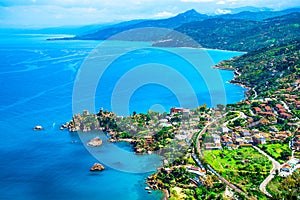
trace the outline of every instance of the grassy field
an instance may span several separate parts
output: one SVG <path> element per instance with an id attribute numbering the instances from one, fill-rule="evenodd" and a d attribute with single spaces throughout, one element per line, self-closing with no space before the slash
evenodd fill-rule
<path id="1" fill-rule="evenodd" d="M 226 179 L 239 187 L 243 190 L 251 195 L 259 197 L 262 196 L 258 188 L 260 184 L 267 176 L 272 167 L 272 163 L 264 156 L 254 149 L 250 147 L 245 147 L 234 150 L 221 150 L 203 151 L 205 161 L 209 164 Z"/>
<path id="2" fill-rule="evenodd" d="M 259 145 L 259 148 L 263 149 L 265 152 L 274 158 L 279 162 L 282 163 L 286 162 L 286 160 L 281 159 L 281 152 L 286 151 L 290 153 L 291 156 L 291 152 L 292 152 L 289 147 L 288 144 L 282 144 L 276 143 L 278 144 L 269 144 Z"/>

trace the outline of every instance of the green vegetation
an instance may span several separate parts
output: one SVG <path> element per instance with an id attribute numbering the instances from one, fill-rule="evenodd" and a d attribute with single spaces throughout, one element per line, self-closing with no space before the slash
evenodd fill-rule
<path id="1" fill-rule="evenodd" d="M 295 151 L 294 153 L 294 157 L 300 159 L 300 151 Z"/>
<path id="2" fill-rule="evenodd" d="M 195 196 L 197 200 L 208 199 L 223 199 L 222 196 L 222 195 L 224 192 L 226 187 L 224 183 L 220 183 L 215 180 L 217 182 L 213 182 L 211 186 L 212 187 L 202 186 L 201 186 L 195 189 Z M 212 178 L 207 178 L 210 179 Z"/>
<path id="3" fill-rule="evenodd" d="M 203 151 L 205 161 L 208 163 L 218 172 L 226 179 L 239 187 L 243 190 L 252 195 L 261 196 L 258 188 L 260 184 L 266 177 L 271 169 L 272 165 L 270 161 L 266 157 L 262 155 L 254 149 L 250 147 L 244 148 L 246 147 L 235 150 L 223 150 Z"/>
<path id="4" fill-rule="evenodd" d="M 237 69 L 241 74 L 241 76 L 236 77 L 233 82 L 242 83 L 250 87 L 254 87 L 257 92 L 259 97 L 269 97 L 280 89 L 284 89 L 290 87 L 292 82 L 300 78 L 300 72 L 299 68 L 300 64 L 300 41 L 293 41 L 288 44 L 278 45 L 273 46 L 262 49 L 252 52 L 246 54 L 242 56 L 229 61 L 225 61 L 220 63 L 217 67 L 224 68 Z"/>
<path id="5" fill-rule="evenodd" d="M 291 157 L 292 151 L 289 147 L 288 143 L 277 143 L 275 144 L 270 144 L 258 145 L 259 147 L 260 148 L 272 157 L 276 159 L 278 162 L 282 163 L 286 162 L 289 158 L 290 155 Z"/>
<path id="6" fill-rule="evenodd" d="M 298 171 L 296 171 L 290 176 L 286 178 L 277 176 L 267 185 L 267 188 L 269 192 L 273 197 L 275 199 L 299 199 L 300 189 L 300 172 Z"/>
<path id="7" fill-rule="evenodd" d="M 189 112 L 173 111 L 169 114 L 152 112 L 138 114 L 134 112 L 130 117 L 121 117 L 111 112 L 100 110 L 99 114 L 90 114 L 86 111 L 81 115 L 75 115 L 68 128 L 72 131 L 79 131 L 102 130 L 107 132 L 111 142 L 124 141 L 130 141 L 133 145 L 136 153 L 150 153 L 154 151 L 165 158 L 163 167 L 156 173 L 147 178 L 147 182 L 152 189 L 167 189 L 170 193 L 172 199 L 224 199 L 225 184 L 208 171 L 205 176 L 200 175 L 199 177 L 189 171 L 190 165 L 197 166 L 190 154 L 196 154 L 203 164 L 209 164 L 224 178 L 255 199 L 266 199 L 265 195 L 259 190 L 259 186 L 269 174 L 273 164 L 267 158 L 251 147 L 236 147 L 249 144 L 268 143 L 257 146 L 281 163 L 289 159 L 291 152 L 288 142 L 298 130 L 297 124 L 300 113 L 299 109 L 300 51 L 300 12 L 261 21 L 250 21 L 239 19 L 214 18 L 181 25 L 177 30 L 190 36 L 205 47 L 232 50 L 251 51 L 242 56 L 221 62 L 217 67 L 224 69 L 235 70 L 236 78 L 230 82 L 248 86 L 252 88 L 247 92 L 249 99 L 235 104 L 219 105 L 213 109 L 206 108 L 206 104 Z M 288 178 L 277 177 L 267 186 L 274 199 L 293 199 L 299 192 L 299 172 L 296 172 Z M 201 151 L 201 147 L 197 147 L 198 142 L 203 146 L 216 145 L 218 149 L 225 148 L 224 150 Z M 155 45 L 183 45 L 175 42 L 172 33 L 166 37 L 166 43 Z M 202 18 L 194 11 L 189 11 L 189 17 Z M 209 124 L 205 134 L 201 131 L 212 118 L 214 123 Z M 101 35 L 105 37 L 115 30 L 101 31 Z M 234 197 L 245 200 L 244 194 L 235 193 Z M 162 27 L 167 25 L 167 20 L 158 21 Z M 171 29 L 182 24 L 170 23 Z M 230 129 L 229 133 L 220 127 L 226 126 Z M 190 146 L 191 140 L 195 148 L 194 152 Z M 300 157 L 300 152 L 295 152 L 295 157 Z M 198 169 L 204 174 L 204 169 Z M 227 150 L 231 148 L 236 150 Z"/>
<path id="8" fill-rule="evenodd" d="M 163 185 L 162 188 L 168 188 L 177 186 L 188 185 L 188 183 L 191 181 L 188 179 L 195 177 L 183 167 L 174 167 L 173 169 L 169 171 L 164 169 L 164 168 L 158 173 L 157 173 L 156 177 L 157 181 Z"/>
<path id="9" fill-rule="evenodd" d="M 294 41 L 300 38 L 299 31 L 299 26 L 294 24 L 300 24 L 300 13 L 292 13 L 287 15 L 263 20 L 264 21 L 253 21 L 237 19 L 228 19 L 218 18 L 201 21 L 192 22 L 184 24 L 175 30 L 187 35 L 192 38 L 205 48 L 222 49 L 229 50 L 248 51 L 253 51 L 262 48 Z M 170 33 L 163 42 L 156 43 L 155 46 L 185 46 L 190 44 L 191 40 L 184 41 L 175 37 L 178 37 L 176 33 Z M 256 73 L 260 74 L 262 70 L 257 70 Z"/>

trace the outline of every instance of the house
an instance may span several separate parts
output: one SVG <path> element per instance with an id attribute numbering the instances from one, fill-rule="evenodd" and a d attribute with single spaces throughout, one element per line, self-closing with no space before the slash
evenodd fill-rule
<path id="1" fill-rule="evenodd" d="M 167 119 L 160 119 L 159 122 L 162 123 L 168 123 L 170 121 Z"/>
<path id="2" fill-rule="evenodd" d="M 244 139 L 242 138 L 236 138 L 236 140 L 235 141 L 237 145 L 245 144 L 244 143 Z"/>
<path id="3" fill-rule="evenodd" d="M 259 134 L 260 133 L 258 129 L 253 129 L 252 132 L 252 134 Z"/>
<path id="4" fill-rule="evenodd" d="M 280 104 L 276 104 L 275 110 L 277 110 L 284 109 L 282 105 Z"/>
<path id="5" fill-rule="evenodd" d="M 299 109 L 300 109 L 300 101 L 297 101 L 296 104 L 296 108 Z"/>
<path id="6" fill-rule="evenodd" d="M 270 117 L 271 116 L 275 116 L 275 114 L 271 112 L 260 112 L 260 115 Z"/>
<path id="7" fill-rule="evenodd" d="M 229 144 L 233 144 L 233 142 L 231 138 L 226 135 L 225 135 L 221 137 L 222 144 L 225 146 L 227 146 Z"/>
<path id="8" fill-rule="evenodd" d="M 265 111 L 268 112 L 272 112 L 272 110 L 270 106 L 265 106 Z"/>
<path id="9" fill-rule="evenodd" d="M 249 123 L 251 123 L 255 120 L 251 117 L 247 119 L 248 124 Z"/>
<path id="10" fill-rule="evenodd" d="M 251 135 L 249 131 L 244 129 L 240 132 L 242 136 L 246 137 Z"/>
<path id="11" fill-rule="evenodd" d="M 211 135 L 214 142 L 215 143 L 221 143 L 221 139 L 220 135 L 214 134 Z"/>
<path id="12" fill-rule="evenodd" d="M 277 132 L 279 131 L 276 127 L 272 126 L 270 127 L 270 131 Z"/>
<path id="13" fill-rule="evenodd" d="M 245 144 L 253 144 L 254 141 L 253 141 L 252 137 L 243 137 L 243 140 Z"/>
<path id="14" fill-rule="evenodd" d="M 250 105 L 251 103 L 250 102 L 246 100 L 245 102 L 244 100 L 245 104 Z"/>
<path id="15" fill-rule="evenodd" d="M 253 142 L 256 144 L 266 144 L 266 139 L 263 135 L 259 134 L 257 134 L 253 136 Z"/>
<path id="16" fill-rule="evenodd" d="M 217 132 L 216 128 L 208 128 L 207 127 L 206 132 L 210 133 L 214 133 Z"/>
<path id="17" fill-rule="evenodd" d="M 236 147 L 236 145 L 234 144 L 228 144 L 225 146 L 229 149 L 235 149 Z"/>
<path id="18" fill-rule="evenodd" d="M 152 143 L 154 143 L 153 137 L 150 135 L 146 135 L 148 136 L 144 136 L 145 141 L 147 144 Z"/>
<path id="19" fill-rule="evenodd" d="M 296 135 L 293 140 L 293 148 L 296 150 L 300 150 L 300 135 Z"/>
<path id="20" fill-rule="evenodd" d="M 284 172 L 288 172 L 288 174 L 291 170 L 292 166 L 288 165 L 290 164 L 285 164 L 281 167 L 280 171 Z"/>
<path id="21" fill-rule="evenodd" d="M 296 95 L 290 95 L 290 97 L 288 98 L 293 99 L 297 99 L 299 97 Z"/>
<path id="22" fill-rule="evenodd" d="M 286 119 L 291 119 L 292 117 L 292 115 L 287 113 L 282 113 L 281 112 L 280 117 Z"/>
<path id="23" fill-rule="evenodd" d="M 183 108 L 175 107 L 177 108 L 174 107 L 170 109 L 170 113 L 171 115 L 174 114 L 182 113 L 183 112 Z"/>
<path id="24" fill-rule="evenodd" d="M 204 146 L 206 150 L 221 150 L 222 148 L 221 144 L 219 143 L 204 143 Z"/>
<path id="25" fill-rule="evenodd" d="M 241 144 L 238 146 L 243 147 L 252 147 L 252 144 Z"/>
<path id="26" fill-rule="evenodd" d="M 228 133 L 232 131 L 228 128 L 226 127 L 225 127 L 222 126 L 220 129 L 221 132 L 224 133 Z"/>
<path id="27" fill-rule="evenodd" d="M 164 127 L 172 127 L 172 124 L 168 123 L 160 123 L 159 126 Z"/>
<path id="28" fill-rule="evenodd" d="M 182 114 L 185 115 L 189 115 L 190 113 L 190 109 L 183 109 Z"/>
<path id="29" fill-rule="evenodd" d="M 283 108 L 282 108 L 277 111 L 279 114 L 284 113 L 286 113 L 286 110 Z"/>
<path id="30" fill-rule="evenodd" d="M 255 107 L 253 108 L 255 113 L 257 114 L 257 113 L 261 112 L 261 109 L 259 107 Z"/>
<path id="31" fill-rule="evenodd" d="M 190 114 L 190 110 L 189 109 L 185 109 L 180 107 L 181 108 L 175 107 L 174 107 L 170 109 L 170 113 L 171 115 L 176 114 L 180 114 L 178 113 L 186 115 Z"/>
<path id="32" fill-rule="evenodd" d="M 284 140 L 288 137 L 287 135 L 283 134 L 276 134 L 274 135 L 275 139 Z"/>

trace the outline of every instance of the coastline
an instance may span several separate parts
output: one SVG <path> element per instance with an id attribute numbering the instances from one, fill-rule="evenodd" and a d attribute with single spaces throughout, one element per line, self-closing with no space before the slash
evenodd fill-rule
<path id="1" fill-rule="evenodd" d="M 228 68 L 216 65 L 212 66 L 213 70 L 214 69 L 230 71 L 233 71 L 234 75 L 234 78 L 232 80 L 228 81 L 230 84 L 233 84 L 241 87 L 247 90 L 245 92 L 246 98 L 248 98 L 250 94 L 249 95 L 249 91 L 253 90 L 253 88 L 249 86 L 248 86 L 241 82 L 236 80 L 236 78 L 240 76 L 241 75 L 239 71 L 238 73 L 238 70 L 233 68 Z M 222 63 L 221 61 L 219 64 Z"/>

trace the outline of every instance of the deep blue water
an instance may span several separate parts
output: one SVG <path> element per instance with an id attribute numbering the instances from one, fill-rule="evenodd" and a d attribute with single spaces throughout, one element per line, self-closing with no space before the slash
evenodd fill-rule
<path id="1" fill-rule="evenodd" d="M 161 195 L 160 191 L 148 195 L 145 191 L 145 178 L 152 172 L 142 173 L 127 173 L 128 169 L 139 169 L 147 166 L 147 169 L 155 169 L 160 163 L 160 159 L 154 155 L 148 156 L 133 156 L 128 159 L 115 152 L 116 146 L 105 142 L 96 153 L 107 169 L 99 173 L 90 173 L 89 169 L 97 160 L 85 147 L 86 140 L 81 141 L 77 134 L 58 130 L 61 124 L 71 119 L 73 113 L 72 102 L 81 104 L 74 109 L 84 108 L 87 97 L 83 95 L 81 99 L 73 98 L 73 86 L 79 69 L 92 50 L 99 45 L 99 41 L 45 41 L 46 35 L 0 35 L 0 83 L 1 87 L 0 102 L 0 199 L 145 199 L 159 199 Z M 189 63 L 178 58 L 178 55 L 193 55 L 191 59 L 202 59 L 198 50 L 186 49 L 177 49 L 178 54 L 171 53 L 163 50 L 143 49 L 150 44 L 132 43 L 134 47 L 144 47 L 125 55 L 120 56 L 107 69 L 96 86 L 94 109 L 101 107 L 109 110 L 113 109 L 120 114 L 133 111 L 144 112 L 149 109 L 167 110 L 173 106 L 186 106 L 193 105 L 189 100 L 189 95 L 179 80 L 183 75 L 189 81 L 199 103 L 205 103 L 211 105 L 207 89 L 214 95 L 218 96 L 220 86 L 207 86 L 195 81 L 202 78 L 194 75 L 194 68 L 186 67 Z M 234 77 L 231 71 L 218 71 L 221 75 L 226 91 L 226 102 L 231 103 L 241 100 L 244 96 L 244 89 L 226 82 Z M 128 74 L 134 63 L 146 66 L 132 77 L 147 79 L 141 75 L 154 76 L 160 78 L 165 78 L 169 81 L 162 83 L 148 81 L 140 83 L 132 81 L 133 86 L 140 86 L 134 90 L 126 92 L 132 85 L 124 85 L 127 79 L 123 75 Z M 158 76 L 151 74 L 145 64 L 158 63 L 176 68 L 180 76 L 176 79 L 169 77 L 167 71 L 161 66 L 156 67 Z M 210 50 L 208 52 L 215 62 L 233 57 L 241 53 Z M 115 53 L 114 48 L 119 49 L 126 48 L 129 44 L 114 42 L 111 50 L 101 55 L 103 59 Z M 116 147 L 124 150 L 126 155 L 132 150 L 128 144 L 122 143 Z M 46 131 L 33 131 L 32 127 L 40 123 Z M 170 90 L 168 83 L 173 83 L 179 90 Z M 91 78 L 94 71 L 99 66 L 91 66 Z M 95 136 L 87 133 L 84 138 L 88 139 Z M 119 87 L 113 96 L 114 84 Z M 86 92 L 90 88 L 87 80 Z M 128 103 L 120 101 L 129 98 Z M 118 83 L 123 77 L 125 81 Z"/>

